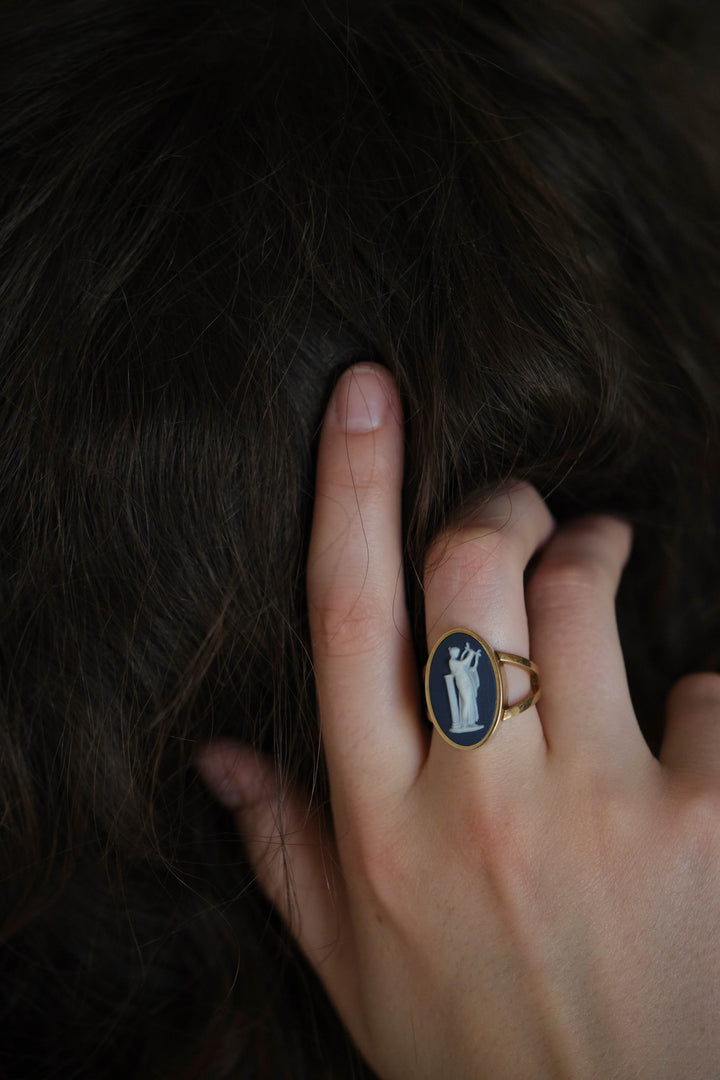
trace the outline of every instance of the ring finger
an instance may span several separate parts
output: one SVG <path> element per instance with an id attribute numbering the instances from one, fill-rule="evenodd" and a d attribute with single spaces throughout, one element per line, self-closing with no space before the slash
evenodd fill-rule
<path id="1" fill-rule="evenodd" d="M 425 578 L 426 631 L 429 651 L 450 629 L 463 628 L 482 637 L 493 649 L 528 657 L 529 639 L 524 593 L 524 572 L 531 558 L 548 540 L 554 528 L 553 519 L 537 492 L 524 483 L 491 499 L 471 521 L 446 534 L 433 544 L 426 563 Z M 434 732 L 427 766 L 431 774 L 448 774 L 453 783 L 458 780 L 458 770 L 492 769 L 500 759 L 507 783 L 508 742 L 513 742 L 512 761 L 522 768 L 544 745 L 544 737 L 537 712 L 533 707 L 506 726 L 475 754 L 451 747 Z M 505 685 L 505 704 L 512 703 L 530 693 L 528 673 L 503 663 L 502 680 Z"/>

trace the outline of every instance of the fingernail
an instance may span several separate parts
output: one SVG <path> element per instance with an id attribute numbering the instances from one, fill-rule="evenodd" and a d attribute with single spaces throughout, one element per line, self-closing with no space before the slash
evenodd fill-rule
<path id="1" fill-rule="evenodd" d="M 336 389 L 336 414 L 338 422 L 349 433 L 367 433 L 380 427 L 389 409 L 388 390 L 384 381 L 375 368 L 363 365 L 356 365 L 344 373 Z"/>

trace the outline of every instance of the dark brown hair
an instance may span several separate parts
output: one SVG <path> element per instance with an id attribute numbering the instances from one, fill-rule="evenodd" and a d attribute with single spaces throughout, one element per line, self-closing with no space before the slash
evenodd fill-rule
<path id="1" fill-rule="evenodd" d="M 312 503 L 314 442 L 337 374 L 356 358 L 378 358 L 396 374 L 404 400 L 408 450 L 404 493 L 408 590 L 422 663 L 422 563 L 429 540 L 466 501 L 514 476 L 535 483 L 560 518 L 596 508 L 624 513 L 636 524 L 635 551 L 620 598 L 623 636 L 636 705 L 651 744 L 656 747 L 666 689 L 685 670 L 718 664 L 720 567 L 718 551 L 718 250 L 716 5 L 578 0 L 244 0 L 27 0 L 4 4 L 0 19 L 0 582 L 1 1064 L 8 1077 L 351 1077 L 365 1074 L 314 980 L 255 886 L 229 817 L 213 803 L 191 767 L 194 745 L 218 733 L 236 735 L 274 755 L 280 768 L 326 796 L 304 605 L 304 562 Z"/>

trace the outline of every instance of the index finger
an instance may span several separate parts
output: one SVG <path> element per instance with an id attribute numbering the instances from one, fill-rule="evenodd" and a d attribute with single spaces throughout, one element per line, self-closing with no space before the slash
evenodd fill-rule
<path id="1" fill-rule="evenodd" d="M 397 387 L 388 372 L 379 365 L 362 364 L 349 369 L 338 383 L 327 410 L 319 448 L 314 513 L 308 562 L 308 596 L 310 627 L 322 732 L 336 814 L 339 803 L 374 800 L 392 790 L 405 790 L 417 776 L 427 753 L 427 736 L 420 723 L 417 678 L 406 606 L 403 577 L 401 505 L 403 435 Z"/>

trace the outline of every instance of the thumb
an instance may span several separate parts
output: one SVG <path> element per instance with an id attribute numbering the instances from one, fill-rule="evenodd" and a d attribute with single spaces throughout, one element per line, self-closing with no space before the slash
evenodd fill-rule
<path id="1" fill-rule="evenodd" d="M 283 917 L 301 948 L 329 989 L 343 970 L 340 955 L 346 926 L 344 890 L 338 869 L 334 846 L 326 835 L 322 816 L 305 793 L 294 787 L 284 784 L 272 759 L 239 742 L 221 739 L 204 745 L 196 752 L 195 765 L 202 779 L 221 804 L 233 813 L 237 828 L 261 887 Z"/>

